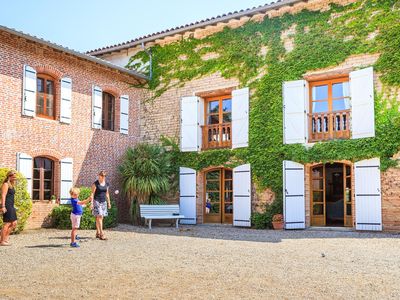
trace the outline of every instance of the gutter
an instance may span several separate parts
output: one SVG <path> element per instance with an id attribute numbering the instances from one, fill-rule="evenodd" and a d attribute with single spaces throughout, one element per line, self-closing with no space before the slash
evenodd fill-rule
<path id="1" fill-rule="evenodd" d="M 148 81 L 149 77 L 136 71 L 130 70 L 101 59 L 87 54 L 81 53 L 76 51 L 50 42 L 34 36 L 32 36 L 16 30 L 0 25 L 0 30 L 25 39 L 38 43 L 71 55 L 109 68 L 120 71 L 120 72 L 128 75 L 133 76 L 139 79 Z"/>

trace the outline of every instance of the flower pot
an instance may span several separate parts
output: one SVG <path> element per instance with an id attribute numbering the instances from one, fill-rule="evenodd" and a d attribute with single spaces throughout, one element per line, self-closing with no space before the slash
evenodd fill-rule
<path id="1" fill-rule="evenodd" d="M 272 223 L 274 230 L 282 230 L 284 226 L 284 225 L 283 221 L 273 221 Z"/>

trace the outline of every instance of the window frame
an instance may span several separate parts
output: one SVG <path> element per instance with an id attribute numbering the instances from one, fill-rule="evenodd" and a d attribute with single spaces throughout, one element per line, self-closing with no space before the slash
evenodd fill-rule
<path id="1" fill-rule="evenodd" d="M 206 126 L 209 125 L 217 125 L 215 124 L 208 124 L 207 119 L 208 121 L 208 116 L 213 115 L 217 115 L 217 113 L 208 114 L 207 112 L 208 108 L 210 102 L 219 101 L 219 105 L 218 118 L 219 121 L 218 124 L 231 124 L 232 122 L 233 121 L 224 123 L 223 121 L 223 117 L 224 113 L 222 109 L 223 107 L 223 100 L 231 99 L 231 111 L 229 112 L 231 115 L 231 121 L 232 119 L 232 94 L 225 94 L 223 95 L 210 97 L 204 98 L 204 119 L 205 117 L 204 123 Z"/>
<path id="2" fill-rule="evenodd" d="M 51 179 L 47 179 L 51 182 L 50 194 L 50 199 L 52 195 L 54 195 L 54 190 L 55 166 L 55 161 L 48 157 L 43 156 L 33 157 L 33 164 L 32 185 L 32 201 L 47 201 L 51 200 L 49 199 L 45 199 L 44 195 L 45 193 L 44 184 L 45 180 L 44 175 L 45 170 L 49 170 L 48 169 L 44 169 L 44 160 L 49 160 L 51 163 L 52 168 L 51 170 L 52 174 Z M 35 191 L 39 191 L 39 199 L 33 199 L 34 190 Z M 38 168 L 35 168 L 35 160 L 37 159 L 41 159 L 40 164 L 39 168 Z M 38 180 L 39 180 L 39 190 L 34 188 L 34 184 L 35 180 Z M 39 179 L 35 177 L 35 169 L 39 169 Z"/>
<path id="3" fill-rule="evenodd" d="M 57 99 L 57 90 L 56 79 L 52 76 L 45 73 L 38 73 L 36 79 L 36 85 L 37 87 L 37 83 L 40 79 L 44 80 L 44 92 L 39 92 L 37 89 L 36 101 L 35 105 L 36 107 L 36 111 L 38 111 L 37 106 L 38 108 L 38 102 L 40 94 L 43 94 L 44 98 L 43 112 L 47 112 L 47 95 L 52 95 L 53 97 L 53 116 L 52 116 L 45 114 L 41 114 L 37 112 L 36 115 L 41 118 L 45 118 L 47 119 L 54 120 L 56 119 Z M 46 82 L 48 81 L 52 81 L 53 83 L 53 94 L 48 94 L 47 91 L 47 86 Z"/>
<path id="4" fill-rule="evenodd" d="M 103 91 L 102 96 L 102 125 L 101 130 L 115 131 L 115 123 L 116 101 L 116 97 L 114 94 L 107 92 Z M 111 99 L 112 99 L 111 119 L 111 122 L 108 118 L 106 123 L 111 123 L 109 128 L 105 128 L 104 120 L 106 115 L 107 117 L 110 112 L 109 106 L 110 105 L 105 105 L 105 102 L 107 102 L 106 104 L 110 104 L 109 103 L 110 98 Z M 108 100 L 108 101 L 105 101 L 106 99 L 106 95 Z"/>
<path id="5" fill-rule="evenodd" d="M 350 96 L 346 97 L 342 97 L 333 99 L 332 94 L 332 85 L 337 83 L 350 82 L 349 79 L 349 75 L 345 76 L 333 78 L 321 80 L 309 81 L 309 110 L 312 115 L 314 113 L 312 109 L 313 103 L 316 102 L 323 102 L 328 101 L 328 110 L 325 112 L 320 112 L 323 113 L 329 113 L 333 112 L 332 107 L 333 109 L 333 101 L 335 100 L 349 98 L 350 100 Z M 317 86 L 321 86 L 323 85 L 328 85 L 328 96 L 327 100 L 313 100 L 312 89 Z"/>

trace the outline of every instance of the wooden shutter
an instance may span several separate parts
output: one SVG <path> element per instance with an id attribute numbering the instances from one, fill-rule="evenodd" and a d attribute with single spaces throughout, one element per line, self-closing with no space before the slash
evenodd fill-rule
<path id="1" fill-rule="evenodd" d="M 284 213 L 285 229 L 305 229 L 305 189 L 304 166 L 298 163 L 290 161 L 283 161 L 283 185 L 284 207 Z"/>
<path id="2" fill-rule="evenodd" d="M 350 91 L 352 111 L 351 113 L 352 137 L 354 139 L 360 138 L 375 137 L 375 126 L 374 103 L 374 92 L 373 67 L 368 68 L 356 71 L 350 73 Z"/>
<path id="3" fill-rule="evenodd" d="M 284 118 L 283 122 L 284 142 L 286 144 L 303 143 L 307 143 L 307 125 L 308 99 L 308 83 L 304 80 L 299 80 L 297 81 L 283 82 L 283 112 Z"/>
<path id="4" fill-rule="evenodd" d="M 180 214 L 184 215 L 184 218 L 180 220 L 180 224 L 196 224 L 196 171 L 190 168 L 180 167 Z"/>
<path id="5" fill-rule="evenodd" d="M 355 168 L 355 196 L 356 218 L 356 230 L 367 230 L 382 231 L 381 195 L 380 168 L 380 158 L 375 158 L 367 160 L 359 161 L 354 164 Z"/>
<path id="6" fill-rule="evenodd" d="M 71 158 L 65 158 L 60 161 L 60 203 L 63 204 L 69 204 L 70 195 L 69 192 L 70 190 L 73 186 L 73 159 Z"/>
<path id="7" fill-rule="evenodd" d="M 36 104 L 37 82 L 37 73 L 35 69 L 27 65 L 24 65 L 23 80 L 23 86 L 22 109 L 22 115 L 34 117 L 36 110 Z"/>
<path id="8" fill-rule="evenodd" d="M 248 147 L 249 125 L 249 88 L 245 88 L 241 89 L 232 91 L 232 148 Z"/>
<path id="9" fill-rule="evenodd" d="M 247 227 L 251 227 L 251 177 L 250 164 L 246 164 L 237 167 L 233 169 L 233 225 L 236 226 Z"/>
<path id="10" fill-rule="evenodd" d="M 72 80 L 69 78 L 62 78 L 61 81 L 61 94 L 60 115 L 60 122 L 69 124 L 71 123 L 71 119 L 72 97 Z"/>
<path id="11" fill-rule="evenodd" d="M 182 97 L 181 102 L 181 138 L 180 143 L 181 151 L 184 152 L 197 151 L 200 149 L 199 130 L 200 124 L 199 115 L 200 117 L 199 111 L 200 101 L 199 97 L 193 96 L 189 97 Z"/>
<path id="12" fill-rule="evenodd" d="M 26 178 L 27 182 L 27 189 L 30 196 L 32 199 L 32 193 L 33 173 L 33 158 L 27 154 L 23 153 L 17 153 L 17 170 Z"/>
<path id="13" fill-rule="evenodd" d="M 126 134 L 126 136 L 129 132 L 129 96 L 127 95 L 122 95 L 120 98 L 120 133 Z"/>
<path id="14" fill-rule="evenodd" d="M 92 89 L 92 128 L 99 129 L 103 128 L 102 127 L 102 90 L 101 88 L 97 86 L 93 86 Z"/>

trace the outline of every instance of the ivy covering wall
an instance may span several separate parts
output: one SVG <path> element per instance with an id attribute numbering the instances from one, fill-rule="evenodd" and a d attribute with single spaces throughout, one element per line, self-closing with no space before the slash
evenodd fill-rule
<path id="1" fill-rule="evenodd" d="M 198 153 L 182 153 L 175 147 L 177 158 L 177 166 L 191 167 L 197 170 L 214 165 L 227 165 L 234 166 L 246 162 L 251 163 L 253 178 L 260 189 L 271 188 L 276 194 L 276 201 L 272 208 L 277 212 L 281 209 L 282 197 L 282 160 L 290 160 L 302 163 L 317 162 L 332 162 L 338 160 L 356 161 L 380 156 L 382 170 L 395 166 L 396 161 L 391 158 L 400 150 L 400 116 L 397 98 L 384 95 L 395 95 L 400 84 L 400 1 L 390 0 L 367 0 L 357 2 L 346 6 L 332 5 L 330 10 L 322 12 L 313 12 L 306 10 L 294 15 L 286 14 L 281 17 L 266 19 L 262 23 L 250 22 L 237 29 L 227 29 L 200 40 L 191 38 L 163 46 L 153 46 L 153 70 L 154 78 L 144 87 L 154 91 L 154 101 L 168 89 L 181 86 L 193 79 L 219 72 L 226 78 L 238 78 L 242 87 L 251 87 L 249 147 L 235 150 L 215 150 Z M 307 148 L 302 145 L 283 145 L 282 81 L 299 80 L 308 71 L 335 66 L 343 62 L 351 55 L 380 53 L 380 57 L 374 67 L 384 86 L 383 94 L 375 94 L 376 137 L 356 140 L 339 140 L 317 143 L 312 148 Z M 292 51 L 287 52 L 281 39 L 281 33 L 289 28 L 294 29 L 293 37 L 294 47 Z M 145 62 L 149 59 L 145 53 L 141 52 L 132 58 L 127 67 L 138 68 L 137 60 Z M 212 53 L 215 58 L 206 61 L 201 58 L 208 53 Z"/>

